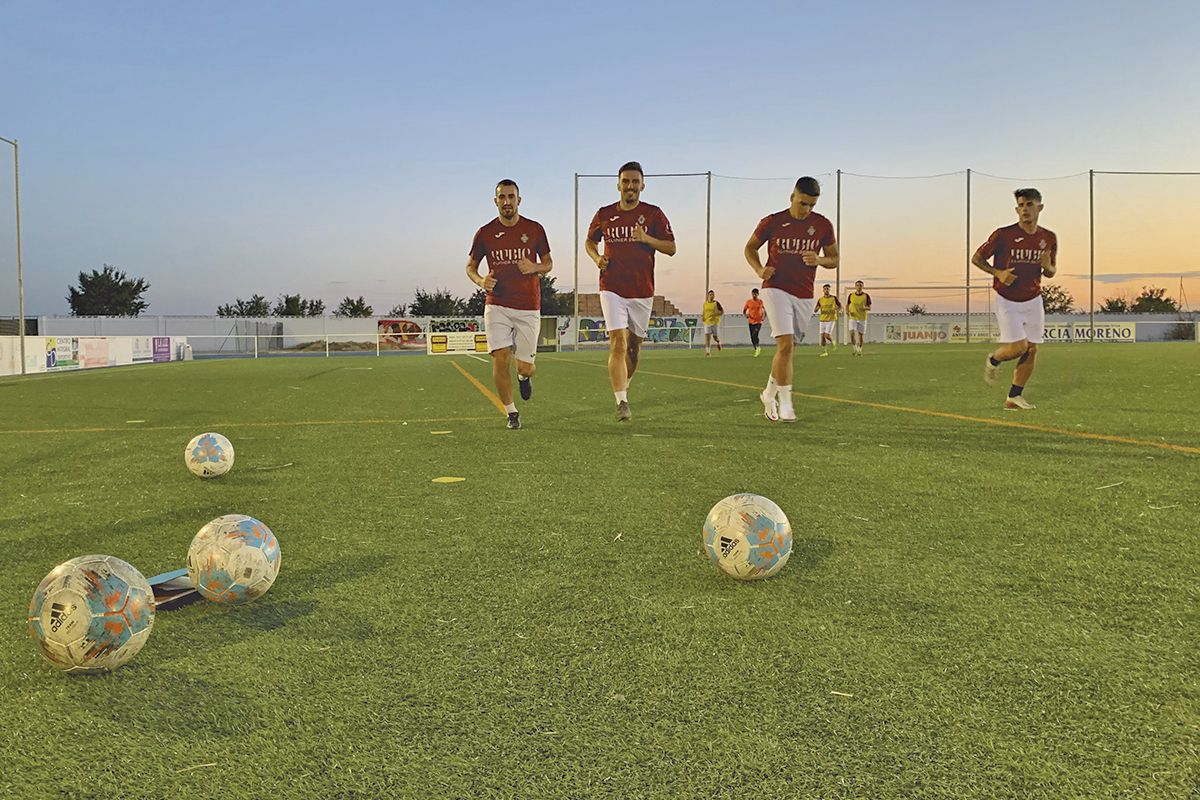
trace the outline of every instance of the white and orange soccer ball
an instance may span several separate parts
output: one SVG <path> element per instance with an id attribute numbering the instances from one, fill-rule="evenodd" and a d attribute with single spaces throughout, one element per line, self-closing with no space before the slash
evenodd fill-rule
<path id="1" fill-rule="evenodd" d="M 35 590 L 28 611 L 28 629 L 47 660 L 56 667 L 70 673 L 92 673 L 112 670 L 126 663 L 138 653 L 149 637 L 155 617 L 154 594 L 147 580 L 135 567 L 117 557 L 102 555 L 85 555 L 60 564 L 43 579 Z"/>
<path id="2" fill-rule="evenodd" d="M 186 466 L 193 474 L 203 478 L 210 478 L 222 476 L 232 468 L 234 461 L 234 449 L 230 441 L 223 435 L 213 432 L 207 432 L 194 437 L 186 446 L 184 456 Z"/>
<path id="3" fill-rule="evenodd" d="M 759 495 L 744 493 L 726 497 L 713 506 L 704 522 L 703 531 L 705 549 L 712 562 L 723 572 L 742 581 L 769 578 L 779 572 L 789 559 L 792 548 L 792 533 L 788 518 L 775 502 Z"/>
<path id="4" fill-rule="evenodd" d="M 278 541 L 270 529 L 260 521 L 246 515 L 230 514 L 213 520 L 201 528 L 192 541 L 187 554 L 187 567 L 190 580 L 200 594 L 208 600 L 225 604 L 242 604 L 261 596 L 273 585 L 281 566 L 281 549 Z"/>

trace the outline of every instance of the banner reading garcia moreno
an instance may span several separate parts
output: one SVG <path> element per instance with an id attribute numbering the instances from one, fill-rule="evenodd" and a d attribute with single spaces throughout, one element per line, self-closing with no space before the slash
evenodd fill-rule
<path id="1" fill-rule="evenodd" d="M 942 343 L 950 341 L 950 323 L 888 323 L 885 328 L 885 341 L 891 342 L 922 343 Z"/>
<path id="2" fill-rule="evenodd" d="M 1044 329 L 1044 338 L 1046 342 L 1085 342 L 1093 340 L 1092 328 L 1086 321 L 1067 324 L 1047 324 Z M 1136 322 L 1124 322 L 1116 323 L 1106 322 L 1096 324 L 1094 330 L 1094 341 L 1131 343 L 1136 341 Z"/>

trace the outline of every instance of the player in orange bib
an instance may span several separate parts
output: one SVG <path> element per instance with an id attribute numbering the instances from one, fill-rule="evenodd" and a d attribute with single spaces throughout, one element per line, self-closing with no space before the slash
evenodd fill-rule
<path id="1" fill-rule="evenodd" d="M 751 297 L 744 305 L 743 312 L 747 319 L 754 357 L 760 356 L 761 351 L 759 337 L 760 332 L 765 315 L 763 302 L 759 298 L 759 288 L 753 288 Z"/>
<path id="2" fill-rule="evenodd" d="M 521 429 L 521 421 L 513 398 L 511 364 L 515 352 L 520 393 L 523 400 L 530 400 L 540 322 L 541 275 L 550 272 L 553 266 L 546 234 L 542 225 L 519 214 L 520 197 L 517 183 L 505 178 L 496 185 L 494 201 L 499 213 L 498 217 L 479 229 L 475 235 L 466 267 L 469 279 L 486 292 L 484 325 L 493 365 L 493 377 L 499 399 L 505 406 L 509 429 Z M 488 266 L 487 276 L 480 275 L 479 266 L 486 259 Z"/>

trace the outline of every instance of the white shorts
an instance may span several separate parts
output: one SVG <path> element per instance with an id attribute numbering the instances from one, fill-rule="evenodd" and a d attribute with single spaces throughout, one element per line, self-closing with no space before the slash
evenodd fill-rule
<path id="1" fill-rule="evenodd" d="M 820 335 L 826 335 L 833 336 L 836 323 L 836 321 L 820 321 L 819 323 Z"/>
<path id="2" fill-rule="evenodd" d="M 996 315 L 1000 332 L 1000 343 L 1011 343 L 1025 340 L 1032 344 L 1043 344 L 1044 324 L 1044 306 L 1042 298 L 1039 296 L 1026 301 L 1013 301 L 1003 297 L 997 293 L 995 297 L 996 303 Z"/>
<path id="3" fill-rule="evenodd" d="M 634 335 L 642 339 L 646 338 L 654 298 L 626 298 L 609 291 L 603 291 L 599 294 L 607 331 L 611 332 L 622 329 L 627 329 Z"/>
<path id="4" fill-rule="evenodd" d="M 797 343 L 803 341 L 806 324 L 812 309 L 812 298 L 799 298 L 783 290 L 774 288 L 762 288 L 760 293 L 773 338 L 791 334 Z"/>
<path id="5" fill-rule="evenodd" d="M 518 360 L 528 363 L 534 363 L 540 331 L 540 310 L 514 309 L 499 305 L 487 304 L 484 313 L 484 325 L 489 351 L 493 352 L 509 347 L 515 347 L 515 355 Z"/>
<path id="6" fill-rule="evenodd" d="M 715 336 L 719 335 L 719 324 L 710 324 L 704 326 L 704 333 L 707 335 L 711 335 Z"/>
<path id="7" fill-rule="evenodd" d="M 850 319 L 848 322 L 850 331 L 865 334 L 866 326 L 866 320 L 862 320 Z"/>

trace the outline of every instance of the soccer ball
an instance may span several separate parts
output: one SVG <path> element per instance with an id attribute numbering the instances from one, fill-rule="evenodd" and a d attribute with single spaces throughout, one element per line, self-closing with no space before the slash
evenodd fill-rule
<path id="1" fill-rule="evenodd" d="M 70 673 L 91 673 L 112 670 L 124 664 L 134 657 L 149 638 L 155 615 L 153 592 L 145 577 L 132 565 L 115 557 L 103 555 L 87 555 L 72 559 L 56 567 L 38 585 L 31 600 L 28 613 L 29 631 L 40 647 L 42 653 L 53 665 Z"/>
<path id="2" fill-rule="evenodd" d="M 213 520 L 200 529 L 192 541 L 188 551 L 187 566 L 190 579 L 200 594 L 209 600 L 225 604 L 240 604 L 248 602 L 266 593 L 276 579 L 281 566 L 281 551 L 278 541 L 269 528 L 261 522 L 249 516 L 230 514 Z"/>
<path id="3" fill-rule="evenodd" d="M 761 579 L 771 577 L 780 571 L 790 556 L 792 547 L 792 535 L 789 521 L 783 511 L 772 501 L 759 495 L 744 493 L 726 497 L 713 506 L 708 514 L 703 527 L 705 549 L 713 563 L 728 575 L 741 580 Z"/>
<path id="4" fill-rule="evenodd" d="M 234 462 L 234 448 L 228 439 L 219 433 L 207 432 L 194 437 L 188 444 L 185 450 L 185 464 L 193 474 L 203 478 L 219 477 L 230 470 Z"/>

